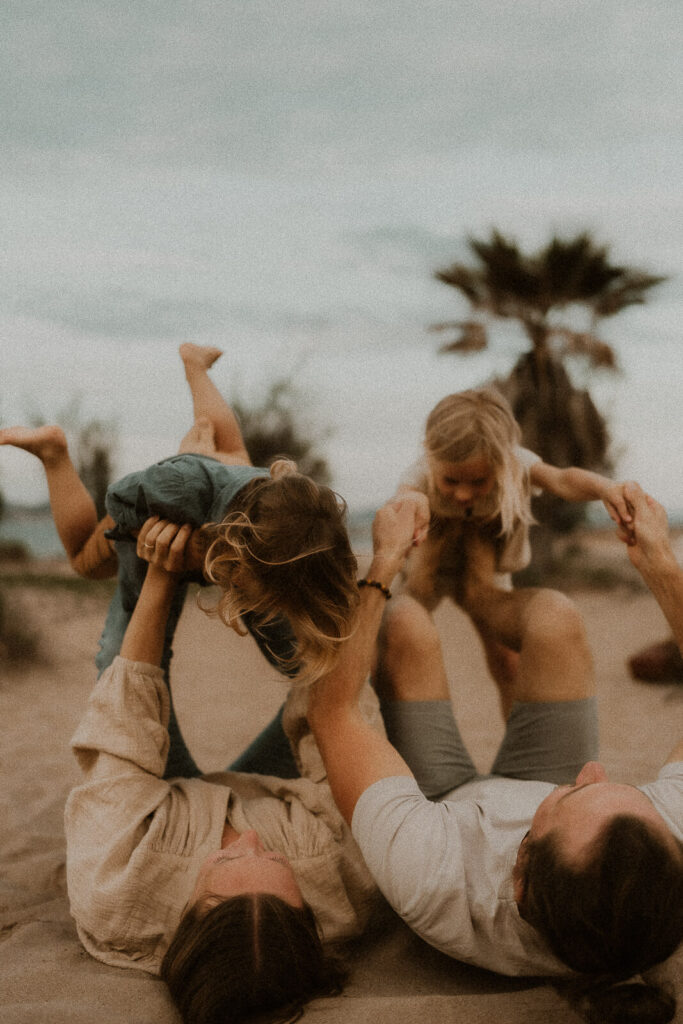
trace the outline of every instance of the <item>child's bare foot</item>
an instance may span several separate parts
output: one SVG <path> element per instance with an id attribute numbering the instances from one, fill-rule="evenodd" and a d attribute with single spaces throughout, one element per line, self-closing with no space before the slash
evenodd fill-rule
<path id="1" fill-rule="evenodd" d="M 67 442 L 64 432 L 59 426 L 52 425 L 35 428 L 28 428 L 20 426 L 11 427 L 0 430 L 0 445 L 9 445 L 20 448 L 38 457 L 44 465 L 51 465 L 59 461 L 68 453 Z"/>
<path id="2" fill-rule="evenodd" d="M 205 417 L 199 417 L 180 442 L 179 454 L 188 453 L 201 454 L 215 456 L 216 452 L 214 427 L 211 421 Z"/>
<path id="3" fill-rule="evenodd" d="M 186 368 L 190 365 L 201 369 L 208 370 L 222 354 L 222 350 L 218 348 L 209 346 L 202 346 L 189 342 L 180 345 L 179 352 L 181 358 Z"/>

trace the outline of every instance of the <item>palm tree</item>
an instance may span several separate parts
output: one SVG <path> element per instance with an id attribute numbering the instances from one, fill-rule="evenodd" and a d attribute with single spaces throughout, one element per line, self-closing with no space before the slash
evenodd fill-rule
<path id="1" fill-rule="evenodd" d="M 470 238 L 468 242 L 476 264 L 456 263 L 434 274 L 437 279 L 461 292 L 471 305 L 472 317 L 463 321 L 433 325 L 433 331 L 456 329 L 456 337 L 441 346 L 440 352 L 466 353 L 487 348 L 489 321 L 510 318 L 519 321 L 531 345 L 519 358 L 507 379 L 495 381 L 509 400 L 521 428 L 525 444 L 547 461 L 558 466 L 576 465 L 602 471 L 609 470 L 608 449 L 609 439 L 606 424 L 587 391 L 573 386 L 566 368 L 566 357 L 581 356 L 593 367 L 616 370 L 616 358 L 612 347 L 597 336 L 599 321 L 635 304 L 645 303 L 647 291 L 667 278 L 609 262 L 608 248 L 597 244 L 587 231 L 567 239 L 554 236 L 547 245 L 532 253 L 523 253 L 515 242 L 494 229 L 489 240 Z M 559 532 L 572 528 L 582 516 L 582 510 L 544 495 L 533 507 L 537 518 Z M 588 329 L 579 330 L 575 327 L 577 309 L 588 315 Z"/>

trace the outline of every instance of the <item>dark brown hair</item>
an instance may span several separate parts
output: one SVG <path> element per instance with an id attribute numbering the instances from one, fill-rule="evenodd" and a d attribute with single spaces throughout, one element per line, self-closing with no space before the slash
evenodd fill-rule
<path id="1" fill-rule="evenodd" d="M 166 953 L 161 968 L 161 977 L 166 983 L 185 1024 L 234 1024 L 258 1016 L 258 1020 L 287 1021 L 297 1019 L 307 1001 L 315 996 L 336 994 L 343 987 L 344 973 L 338 960 L 324 952 L 312 910 L 307 905 L 297 908 L 272 895 L 260 893 L 237 896 L 224 901 L 205 912 L 196 904 L 185 913 Z"/>
<path id="2" fill-rule="evenodd" d="M 582 1001 L 589 1020 L 662 1024 L 674 1017 L 676 1001 L 665 989 L 653 984 L 624 984 L 627 980 L 670 957 L 683 939 L 683 846 L 672 836 L 670 842 L 635 816 L 619 814 L 602 831 L 589 852 L 588 861 L 579 867 L 566 865 L 551 834 L 527 843 L 524 892 L 520 905 L 520 914 L 541 933 L 555 954 L 574 970 L 595 976 L 595 985 L 583 989 Z"/>
<path id="3" fill-rule="evenodd" d="M 224 591 L 216 610 L 225 622 L 240 633 L 239 615 L 252 611 L 263 623 L 284 614 L 297 640 L 291 661 L 282 664 L 284 672 L 298 666 L 300 680 L 312 681 L 331 670 L 342 642 L 352 632 L 359 603 L 356 559 L 352 553 L 345 524 L 346 505 L 330 488 L 319 486 L 306 476 L 291 471 L 249 482 L 222 523 L 205 529 L 211 543 L 205 562 L 205 574 Z"/>

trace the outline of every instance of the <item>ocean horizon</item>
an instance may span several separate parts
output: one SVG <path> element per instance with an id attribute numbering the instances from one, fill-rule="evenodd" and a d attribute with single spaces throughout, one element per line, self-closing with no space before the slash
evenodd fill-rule
<path id="1" fill-rule="evenodd" d="M 49 505 L 42 503 L 38 505 L 24 505 L 8 503 L 0 523 L 0 545 L 19 544 L 25 549 L 29 557 L 40 559 L 62 559 L 66 556 L 50 513 Z M 371 529 L 376 505 L 361 507 L 349 505 L 348 513 L 349 533 L 353 550 L 362 553 L 371 549 Z M 612 524 L 605 511 L 597 506 L 588 508 L 585 526 L 597 530 L 609 530 Z M 675 529 L 683 529 L 683 509 L 668 510 L 670 526 Z"/>

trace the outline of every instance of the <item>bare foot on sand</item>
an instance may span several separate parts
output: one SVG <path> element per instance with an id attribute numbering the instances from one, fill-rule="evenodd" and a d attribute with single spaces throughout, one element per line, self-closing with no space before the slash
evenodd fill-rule
<path id="1" fill-rule="evenodd" d="M 59 426 L 52 425 L 35 428 L 28 428 L 20 426 L 11 427 L 0 430 L 0 445 L 9 445 L 20 448 L 38 457 L 44 465 L 51 465 L 62 459 L 68 453 L 66 438 L 64 432 Z"/>
<path id="2" fill-rule="evenodd" d="M 207 417 L 199 417 L 181 441 L 179 447 L 179 454 L 189 453 L 202 454 L 212 456 L 216 456 L 215 435 L 214 426 Z"/>
<path id="3" fill-rule="evenodd" d="M 187 342 L 179 346 L 179 354 L 186 368 L 190 365 L 194 367 L 199 367 L 205 370 L 209 369 L 222 354 L 222 349 L 209 346 L 202 346 Z"/>

